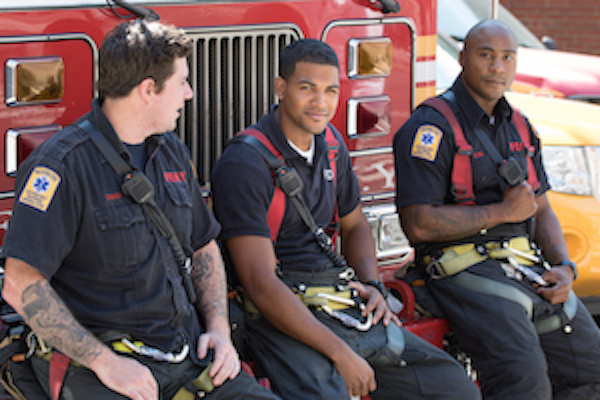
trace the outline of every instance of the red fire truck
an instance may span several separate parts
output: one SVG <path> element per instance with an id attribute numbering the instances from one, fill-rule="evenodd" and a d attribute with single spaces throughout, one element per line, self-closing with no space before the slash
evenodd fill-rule
<path id="1" fill-rule="evenodd" d="M 92 99 L 97 93 L 98 49 L 106 32 L 126 18 L 152 18 L 181 27 L 194 39 L 194 50 L 189 59 L 191 84 L 195 96 L 187 105 L 178 125 L 177 132 L 189 147 L 206 195 L 210 196 L 210 171 L 228 139 L 263 115 L 275 100 L 272 84 L 277 74 L 277 55 L 285 45 L 300 38 L 317 38 L 330 44 L 339 57 L 341 68 L 341 94 L 339 108 L 333 122 L 345 137 L 361 187 L 365 211 L 376 241 L 382 279 L 392 283 L 394 271 L 410 257 L 411 249 L 400 227 L 394 204 L 394 188 L 392 144 L 393 135 L 409 116 L 414 106 L 435 93 L 436 0 L 127 0 L 5 0 L 0 3 L 0 97 L 0 189 L 0 242 L 7 227 L 14 198 L 14 177 L 20 163 L 35 146 L 88 111 Z M 423 320 L 412 328 L 440 346 L 444 321 Z M 402 315 L 410 320 L 414 315 L 409 301 Z M 410 300 L 411 291 L 407 289 L 404 300 Z M 402 291 L 401 283 L 394 283 L 397 290 Z"/>

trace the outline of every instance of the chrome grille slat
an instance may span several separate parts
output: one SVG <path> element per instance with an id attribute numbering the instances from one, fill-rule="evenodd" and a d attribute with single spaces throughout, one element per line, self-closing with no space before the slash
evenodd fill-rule
<path id="1" fill-rule="evenodd" d="M 195 98 L 188 102 L 178 124 L 178 133 L 182 140 L 189 146 L 193 162 L 198 167 L 199 179 L 202 184 L 208 183 L 211 170 L 227 142 L 235 133 L 258 120 L 276 100 L 273 88 L 273 81 L 278 71 L 277 62 L 280 50 L 289 43 L 303 37 L 298 27 L 292 24 L 274 24 L 270 25 L 199 28 L 187 28 L 186 31 L 194 41 L 194 50 L 189 58 L 190 68 L 190 82 Z"/>

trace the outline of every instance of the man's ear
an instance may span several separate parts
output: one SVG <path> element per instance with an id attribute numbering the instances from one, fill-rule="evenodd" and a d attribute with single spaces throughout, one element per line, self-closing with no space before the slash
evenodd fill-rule
<path id="1" fill-rule="evenodd" d="M 144 102 L 148 102 L 157 92 L 156 83 L 152 78 L 148 77 L 143 80 L 138 84 L 137 89 L 139 95 Z"/>
<path id="2" fill-rule="evenodd" d="M 284 95 L 287 83 L 283 77 L 279 76 L 275 78 L 274 85 L 274 90 L 280 102 L 284 97 Z"/>
<path id="3" fill-rule="evenodd" d="M 459 56 L 459 60 L 458 60 L 460 65 L 464 67 L 463 61 L 464 55 L 464 49 L 460 51 Z"/>

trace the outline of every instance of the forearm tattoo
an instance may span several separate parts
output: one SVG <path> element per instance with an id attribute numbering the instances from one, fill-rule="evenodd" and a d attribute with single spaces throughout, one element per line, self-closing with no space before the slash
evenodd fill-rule
<path id="1" fill-rule="evenodd" d="M 193 264 L 191 275 L 198 297 L 196 306 L 203 317 L 207 320 L 216 315 L 227 317 L 226 294 L 226 290 L 224 268 L 220 257 L 213 254 L 209 251 L 199 251 L 194 255 Z"/>
<path id="2" fill-rule="evenodd" d="M 483 228 L 492 228 L 488 225 L 490 217 L 489 211 L 480 207 L 448 206 L 445 206 L 441 209 L 434 208 L 428 211 L 410 212 L 405 216 L 408 226 L 414 226 L 423 225 L 423 221 L 427 221 L 428 235 L 431 241 L 441 241 L 461 239 L 477 233 Z M 424 215 L 424 213 L 433 213 L 429 215 Z"/>
<path id="3" fill-rule="evenodd" d="M 94 336 L 80 325 L 47 281 L 39 281 L 25 288 L 22 294 L 23 312 L 25 321 L 37 335 L 46 341 L 48 345 L 61 351 L 82 364 L 87 366 L 98 357 L 102 350 L 101 346 Z"/>

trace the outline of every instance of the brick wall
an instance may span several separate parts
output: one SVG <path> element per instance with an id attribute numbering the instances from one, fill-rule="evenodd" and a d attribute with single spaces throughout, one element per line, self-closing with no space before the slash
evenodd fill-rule
<path id="1" fill-rule="evenodd" d="M 549 35 L 554 39 L 557 49 L 562 50 L 600 55 L 600 0 L 501 0 L 499 1 L 539 38 L 544 35 Z"/>

